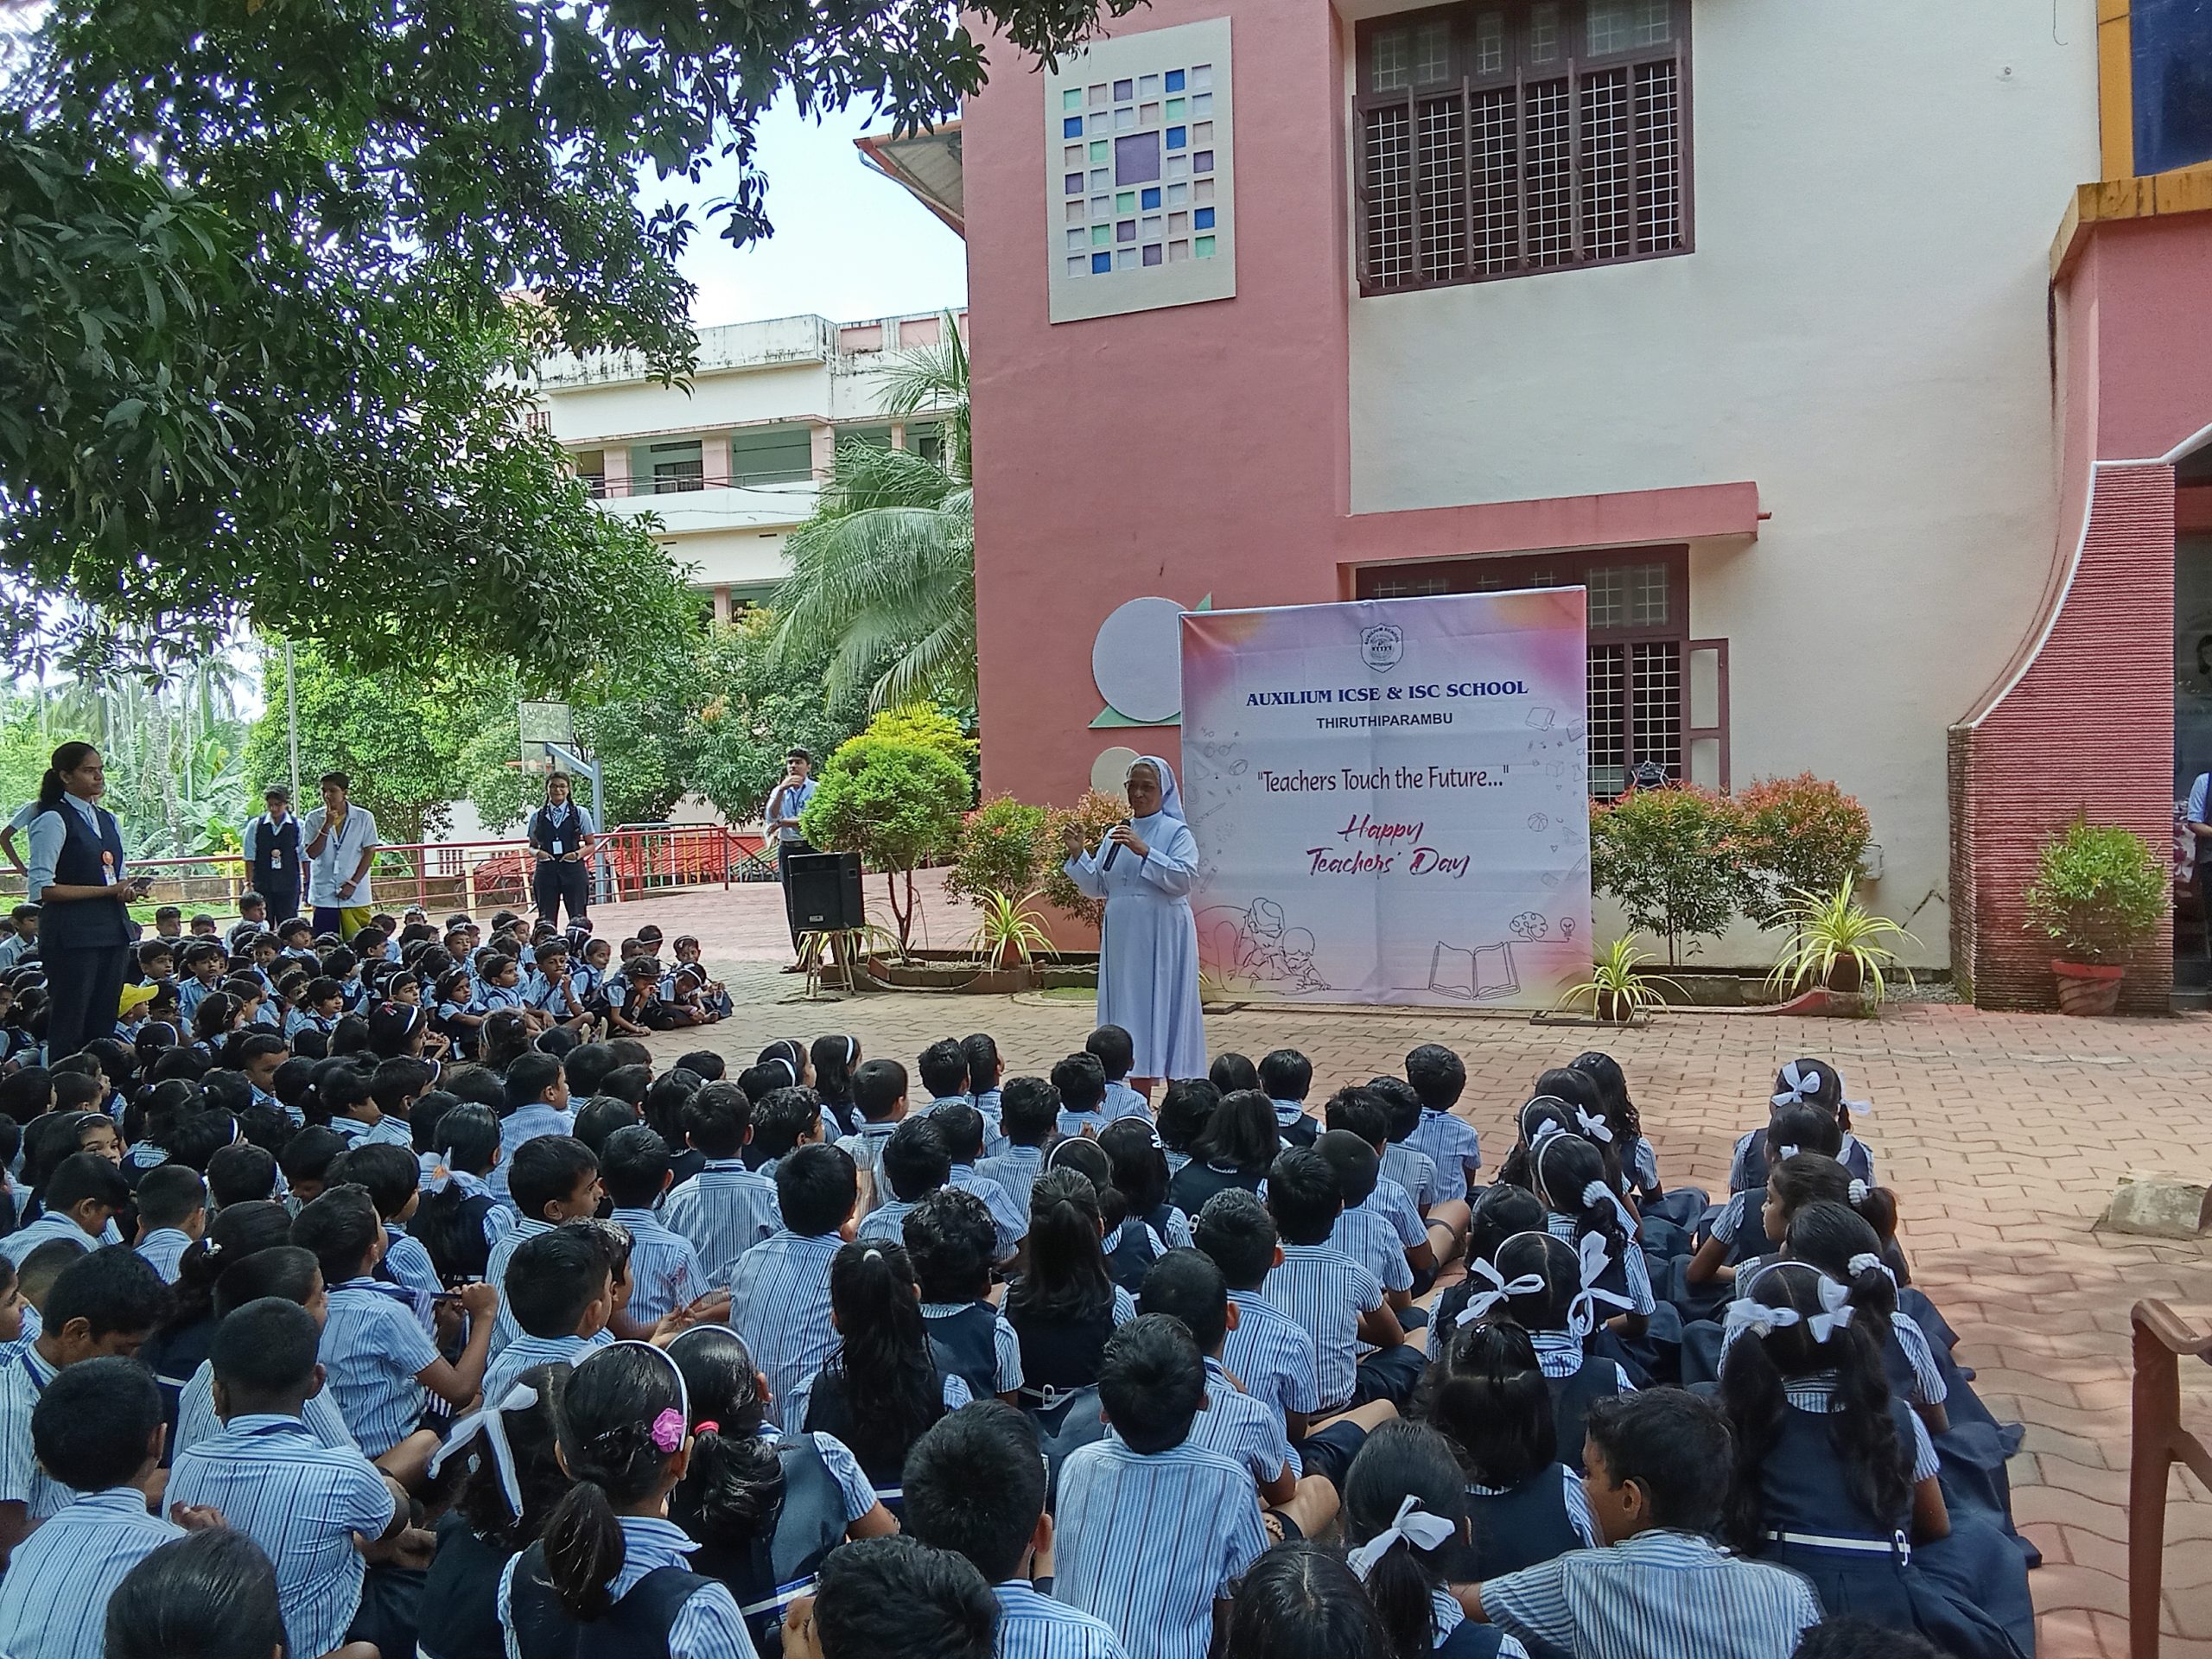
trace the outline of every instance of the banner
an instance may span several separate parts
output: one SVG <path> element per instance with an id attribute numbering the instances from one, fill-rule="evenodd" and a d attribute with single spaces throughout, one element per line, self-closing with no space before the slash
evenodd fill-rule
<path id="1" fill-rule="evenodd" d="M 1202 862 L 1192 899 L 1210 994 L 1321 1002 L 1549 1008 L 1592 971 L 1586 733 L 1586 591 L 1574 588 L 1184 614 L 1182 618 L 1183 792 Z"/>

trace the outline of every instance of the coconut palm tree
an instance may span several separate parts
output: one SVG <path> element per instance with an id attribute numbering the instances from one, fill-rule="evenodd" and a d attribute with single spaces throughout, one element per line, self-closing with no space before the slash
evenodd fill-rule
<path id="1" fill-rule="evenodd" d="M 942 411 L 942 457 L 849 441 L 840 445 L 815 512 L 786 542 L 792 569 L 772 601 L 781 617 L 776 648 L 789 655 L 830 643 L 830 692 L 834 698 L 861 684 L 888 657 L 891 662 L 869 684 L 870 705 L 880 709 L 925 699 L 961 706 L 973 702 L 976 684 L 973 505 L 969 475 L 969 359 L 954 316 L 945 314 L 938 343 L 899 354 L 881 369 L 886 410 L 895 419 Z"/>

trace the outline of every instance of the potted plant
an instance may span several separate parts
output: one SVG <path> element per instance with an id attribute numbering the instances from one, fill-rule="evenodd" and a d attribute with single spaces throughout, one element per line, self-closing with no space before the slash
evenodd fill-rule
<path id="1" fill-rule="evenodd" d="M 2046 842 L 2041 849 L 2037 875 L 2025 892 L 2029 931 L 2045 934 L 2057 949 L 2051 963 L 2062 1012 L 2079 1015 L 2111 1014 L 2117 1004 L 2127 960 L 2156 938 L 2171 905 L 2166 862 L 2143 836 L 2118 826 L 2093 824 L 2080 817 L 2061 835 Z"/>
<path id="2" fill-rule="evenodd" d="M 1822 989 L 1856 1000 L 1853 1011 L 1878 1008 L 1886 996 L 1888 970 L 1903 972 L 1910 984 L 1913 978 L 1883 940 L 1894 938 L 1916 944 L 1917 940 L 1894 920 L 1869 912 L 1854 895 L 1854 879 L 1847 874 L 1832 894 L 1797 888 L 1788 896 L 1775 917 L 1775 925 L 1791 929 L 1791 940 L 1769 978 L 1769 988 L 1783 1000 L 1813 989 Z"/>
<path id="3" fill-rule="evenodd" d="M 1662 987 L 1682 994 L 1679 983 L 1663 976 L 1644 974 L 1640 967 L 1653 956 L 1637 947 L 1630 936 L 1617 939 L 1595 960 L 1592 980 L 1569 988 L 1562 999 L 1563 1006 L 1570 1007 L 1587 1001 L 1594 1016 L 1603 1023 L 1626 1025 L 1652 1007 L 1662 1004 Z"/>
<path id="4" fill-rule="evenodd" d="M 983 892 L 976 899 L 980 919 L 969 939 L 969 947 L 986 970 L 1006 969 L 1019 964 L 1025 970 L 1033 966 L 1035 951 L 1051 952 L 1050 940 L 1043 927 L 1045 918 L 1029 902 L 1039 896 L 1033 891 L 1014 898 L 995 889 Z"/>

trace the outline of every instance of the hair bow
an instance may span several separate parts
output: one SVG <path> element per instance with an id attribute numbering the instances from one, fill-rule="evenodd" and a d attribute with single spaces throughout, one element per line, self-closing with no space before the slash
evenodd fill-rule
<path id="1" fill-rule="evenodd" d="M 1863 1252 L 1851 1257 L 1847 1267 L 1853 1278 L 1870 1270 L 1880 1272 L 1894 1285 L 1896 1281 L 1894 1272 L 1880 1256 L 1872 1252 Z"/>
<path id="2" fill-rule="evenodd" d="M 1470 1262 L 1470 1275 L 1487 1281 L 1491 1288 L 1474 1291 L 1456 1319 L 1456 1325 L 1462 1326 L 1478 1321 L 1501 1302 L 1516 1296 L 1537 1294 L 1546 1289 L 1546 1280 L 1539 1274 L 1526 1274 L 1507 1281 L 1492 1262 L 1478 1257 Z"/>
<path id="3" fill-rule="evenodd" d="M 1591 1139 L 1609 1145 L 1612 1143 L 1614 1137 L 1611 1128 L 1603 1119 L 1593 1116 L 1578 1105 L 1574 1109 L 1576 1119 L 1583 1133 Z"/>
<path id="4" fill-rule="evenodd" d="M 1840 1331 L 1849 1325 L 1855 1311 L 1848 1286 L 1823 1274 L 1818 1281 L 1818 1291 L 1823 1312 L 1811 1316 L 1808 1325 L 1815 1342 L 1825 1344 Z"/>
<path id="5" fill-rule="evenodd" d="M 1786 1160 L 1799 1154 L 1800 1148 L 1796 1144 L 1789 1144 L 1776 1148 L 1778 1162 Z"/>
<path id="6" fill-rule="evenodd" d="M 1593 1208 L 1604 1203 L 1611 1196 L 1611 1190 L 1603 1179 L 1594 1179 L 1586 1184 L 1581 1195 L 1582 1204 L 1585 1209 Z"/>
<path id="7" fill-rule="evenodd" d="M 1848 1201 L 1853 1209 L 1861 1207 L 1869 1196 L 1871 1190 L 1866 1181 L 1854 1177 L 1849 1183 L 1847 1191 Z"/>
<path id="8" fill-rule="evenodd" d="M 429 1465 L 429 1475 L 434 1479 L 454 1455 L 481 1436 L 489 1445 L 499 1483 L 512 1512 L 519 1518 L 524 1503 L 512 1452 L 503 1419 L 504 1412 L 526 1410 L 538 1403 L 537 1390 L 519 1382 L 514 1384 L 497 1405 L 488 1405 L 454 1424 Z"/>
<path id="9" fill-rule="evenodd" d="M 423 1191 L 429 1195 L 444 1191 L 451 1182 L 451 1173 L 448 1166 L 442 1160 L 431 1165 L 426 1173 L 423 1184 Z"/>
<path id="10" fill-rule="evenodd" d="M 1363 1583 L 1391 1548 L 1402 1541 L 1410 1548 L 1426 1551 L 1436 1549 L 1452 1537 L 1457 1529 L 1451 1522 L 1422 1510 L 1419 1497 L 1409 1494 L 1402 1503 L 1390 1526 L 1365 1544 L 1349 1551 L 1346 1561 Z"/>
<path id="11" fill-rule="evenodd" d="M 1777 1330 L 1801 1324 L 1802 1317 L 1793 1308 L 1764 1305 L 1747 1296 L 1732 1300 L 1726 1311 L 1723 1322 L 1723 1350 L 1745 1332 L 1763 1338 Z"/>
<path id="12" fill-rule="evenodd" d="M 1597 1308 L 1600 1303 L 1624 1311 L 1632 1311 L 1633 1302 L 1627 1298 L 1599 1287 L 1596 1282 L 1610 1267 L 1611 1256 L 1607 1242 L 1601 1233 L 1583 1233 L 1576 1246 L 1581 1289 L 1568 1307 L 1567 1333 L 1579 1342 L 1587 1338 L 1601 1320 Z"/>
<path id="13" fill-rule="evenodd" d="M 1777 1106 L 1806 1102 L 1816 1096 L 1823 1084 L 1822 1072 L 1816 1067 L 1800 1068 L 1797 1062 L 1792 1061 L 1783 1065 L 1777 1079 L 1782 1090 L 1770 1096 L 1770 1103 Z"/>

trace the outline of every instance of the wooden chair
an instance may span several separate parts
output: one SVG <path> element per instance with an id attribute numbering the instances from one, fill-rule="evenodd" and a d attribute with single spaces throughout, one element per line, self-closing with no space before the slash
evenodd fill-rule
<path id="1" fill-rule="evenodd" d="M 2179 1359 L 2186 1355 L 2212 1363 L 2212 1332 L 2192 1332 L 2163 1301 L 2143 1300 L 2132 1312 L 2133 1374 L 2128 1531 L 2131 1659 L 2158 1659 L 2164 1524 L 2170 1465 L 2181 1462 L 2209 1485 L 2212 1485 L 2212 1451 L 2180 1423 Z"/>

